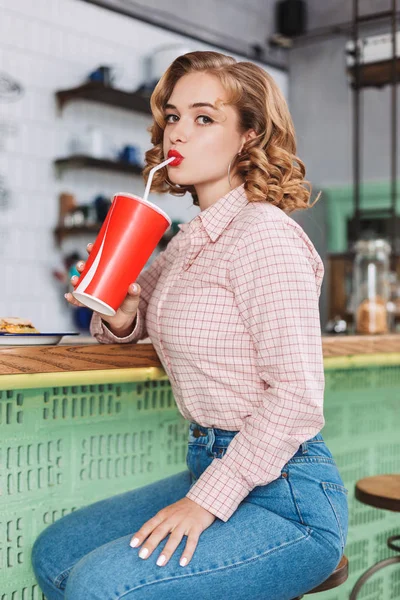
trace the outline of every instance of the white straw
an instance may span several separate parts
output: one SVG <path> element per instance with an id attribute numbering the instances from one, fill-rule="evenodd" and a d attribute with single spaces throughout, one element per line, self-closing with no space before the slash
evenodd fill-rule
<path id="1" fill-rule="evenodd" d="M 176 159 L 176 157 L 172 157 L 167 160 L 153 168 L 150 171 L 149 177 L 147 183 L 144 194 L 143 199 L 145 201 L 147 200 L 150 190 L 154 173 Z"/>

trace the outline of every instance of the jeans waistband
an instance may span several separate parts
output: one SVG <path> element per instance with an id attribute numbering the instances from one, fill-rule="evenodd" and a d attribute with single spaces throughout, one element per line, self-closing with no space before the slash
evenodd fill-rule
<path id="1" fill-rule="evenodd" d="M 225 446 L 229 445 L 230 441 L 234 438 L 238 431 L 233 431 L 210 427 L 204 427 L 191 421 L 189 428 L 189 435 L 190 443 L 212 447 L 215 443 Z M 299 447 L 298 453 L 302 455 L 307 454 L 309 444 L 318 443 L 324 443 L 324 441 L 321 433 L 318 433 L 312 438 L 302 443 Z"/>
<path id="2" fill-rule="evenodd" d="M 225 430 L 221 429 L 212 427 L 205 427 L 197 424 L 191 421 L 189 428 L 189 430 L 192 434 L 196 429 L 200 435 L 197 439 L 201 439 L 203 437 L 209 436 L 212 431 L 216 439 L 220 437 L 225 438 L 229 437 L 233 438 L 239 431 L 235 431 Z"/>

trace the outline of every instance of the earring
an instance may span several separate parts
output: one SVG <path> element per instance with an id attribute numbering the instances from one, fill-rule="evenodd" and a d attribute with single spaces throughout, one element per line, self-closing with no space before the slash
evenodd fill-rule
<path id="1" fill-rule="evenodd" d="M 232 163 L 236 158 L 236 157 L 241 155 L 241 152 L 238 152 L 237 155 L 234 156 L 230 162 L 228 168 L 228 182 L 231 189 L 232 189 L 232 183 L 231 185 L 230 175 Z"/>

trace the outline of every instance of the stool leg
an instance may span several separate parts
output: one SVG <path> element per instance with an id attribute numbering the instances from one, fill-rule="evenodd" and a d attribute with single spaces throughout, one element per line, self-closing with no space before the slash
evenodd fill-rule
<path id="1" fill-rule="evenodd" d="M 378 571 L 383 568 L 392 564 L 400 563 L 400 556 L 395 556 L 383 560 L 377 563 L 367 570 L 357 581 L 352 590 L 349 600 L 356 600 L 356 599 L 361 588 L 368 579 Z"/>
<path id="2" fill-rule="evenodd" d="M 389 548 L 398 552 L 400 552 L 400 545 L 395 544 L 394 542 L 396 541 L 400 541 L 400 535 L 396 535 L 398 536 L 392 536 L 388 538 L 387 543 L 387 544 Z"/>

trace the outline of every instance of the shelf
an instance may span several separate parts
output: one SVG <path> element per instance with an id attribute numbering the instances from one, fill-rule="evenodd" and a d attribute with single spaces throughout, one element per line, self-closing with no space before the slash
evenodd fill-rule
<path id="1" fill-rule="evenodd" d="M 97 224 L 68 227 L 60 226 L 55 228 L 53 232 L 58 246 L 60 246 L 63 240 L 67 237 L 76 235 L 89 234 L 97 235 L 101 229 L 102 223 L 95 223 Z M 159 243 L 163 240 L 166 246 L 170 240 L 170 234 L 166 233 L 162 237 Z"/>
<path id="2" fill-rule="evenodd" d="M 68 227 L 58 226 L 54 231 L 54 235 L 57 242 L 58 246 L 60 246 L 63 240 L 67 237 L 75 235 L 86 234 L 93 234 L 97 235 L 101 228 L 102 224 L 95 224 L 91 225 L 84 225 L 80 226 Z"/>
<path id="3" fill-rule="evenodd" d="M 87 82 L 78 87 L 56 92 L 56 97 L 60 110 L 69 102 L 75 100 L 85 100 L 113 106 L 140 113 L 151 115 L 150 104 L 150 97 L 139 92 L 128 92 L 104 85 L 100 82 Z"/>
<path id="4" fill-rule="evenodd" d="M 359 88 L 372 87 L 382 87 L 391 83 L 392 77 L 392 61 L 390 60 L 362 65 L 360 65 L 360 83 Z M 351 84 L 354 89 L 355 87 L 355 67 L 351 67 L 347 70 L 352 80 Z M 399 57 L 396 61 L 396 66 L 397 82 L 400 82 L 400 61 Z"/>
<path id="5" fill-rule="evenodd" d="M 70 155 L 72 156 L 57 159 L 53 163 L 61 170 L 73 168 L 91 168 L 122 173 L 134 176 L 142 176 L 142 167 L 127 162 L 119 161 L 114 161 L 106 159 L 100 159 L 84 155 Z"/>

